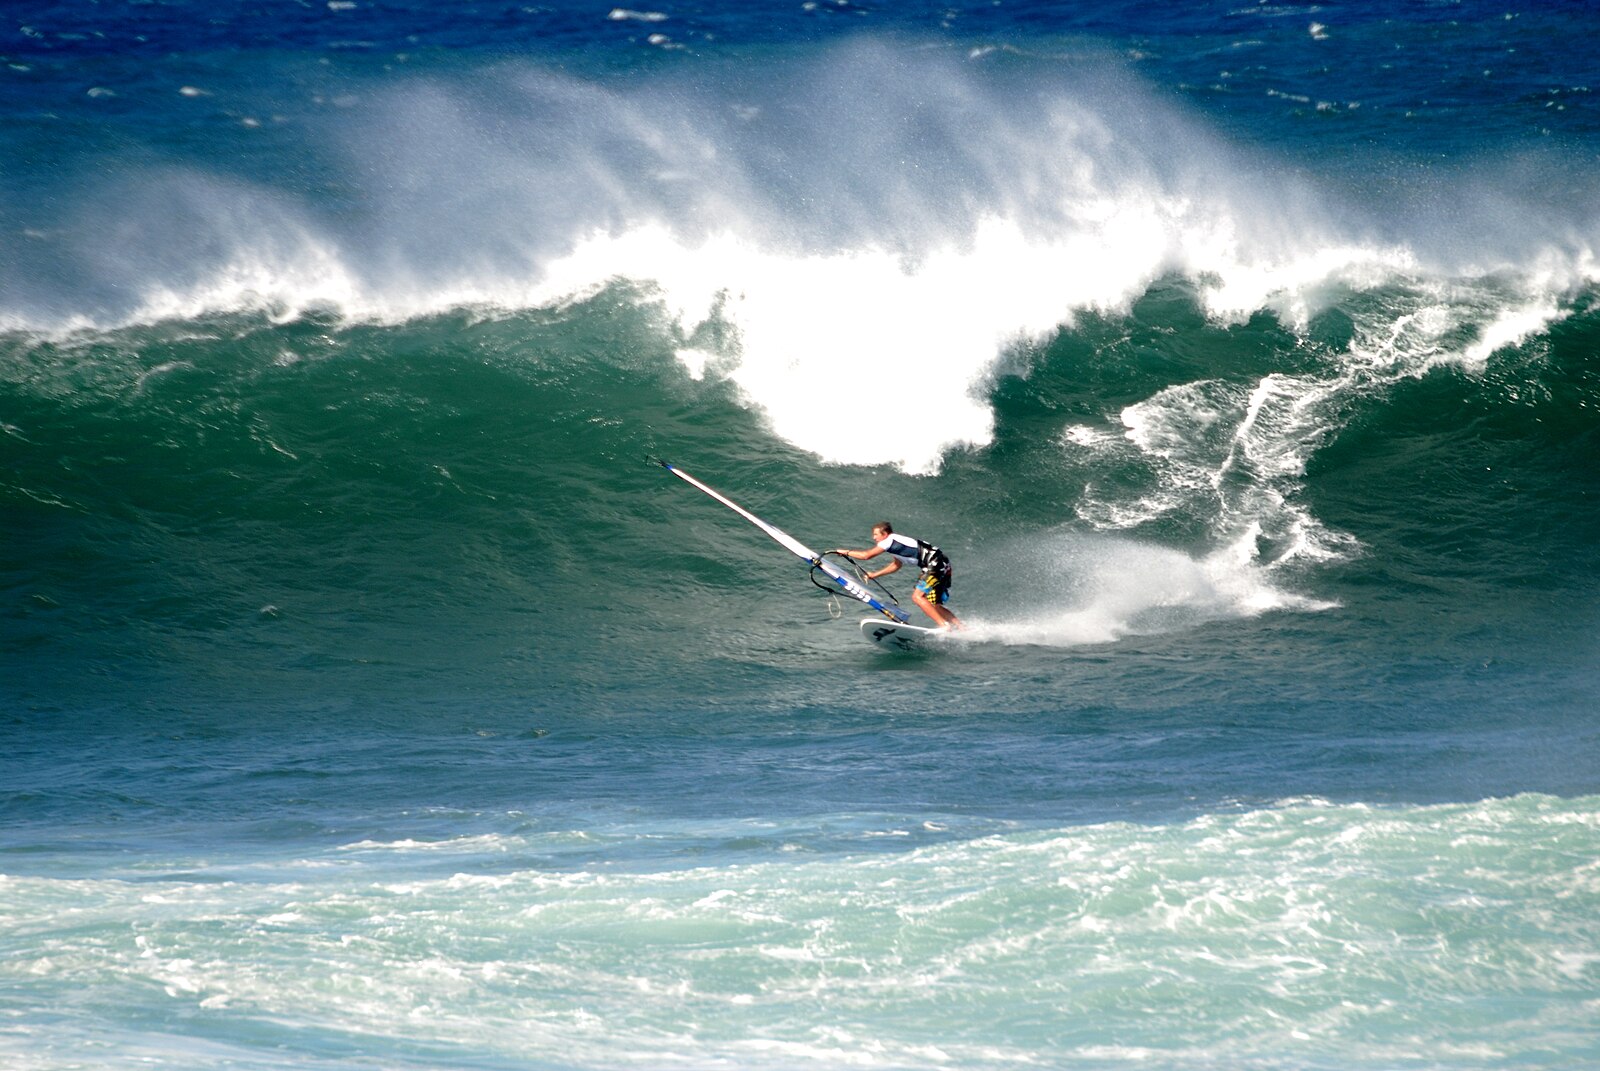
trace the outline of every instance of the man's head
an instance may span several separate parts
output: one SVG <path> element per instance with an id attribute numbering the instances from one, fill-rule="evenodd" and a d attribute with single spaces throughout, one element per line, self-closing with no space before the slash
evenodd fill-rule
<path id="1" fill-rule="evenodd" d="M 893 532 L 892 525 L 887 521 L 878 521 L 872 527 L 872 537 L 875 542 L 881 541 Z"/>

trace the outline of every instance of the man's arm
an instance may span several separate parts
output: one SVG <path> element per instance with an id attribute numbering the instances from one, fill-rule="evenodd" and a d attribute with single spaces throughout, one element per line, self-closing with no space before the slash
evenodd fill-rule
<path id="1" fill-rule="evenodd" d="M 895 572 L 901 568 L 902 562 L 897 558 L 893 558 L 889 565 L 875 572 L 867 572 L 863 575 L 869 579 L 874 579 Z"/>
<path id="2" fill-rule="evenodd" d="M 885 548 L 875 544 L 872 548 L 863 550 L 854 550 L 839 548 L 833 552 L 855 560 L 866 560 L 877 556 L 885 552 Z M 875 572 L 865 572 L 864 576 L 871 580 L 897 571 L 903 563 L 897 558 L 892 558 L 890 564 L 882 569 Z"/>

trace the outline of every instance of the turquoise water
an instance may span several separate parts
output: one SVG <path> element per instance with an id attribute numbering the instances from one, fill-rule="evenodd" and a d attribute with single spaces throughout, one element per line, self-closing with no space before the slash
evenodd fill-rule
<path id="1" fill-rule="evenodd" d="M 1592 1005 L 1595 801 L 1527 796 L 1469 804 L 1395 809 L 1305 801 L 1154 826 L 1109 822 L 1038 831 L 890 814 L 832 816 L 834 847 L 818 850 L 815 826 L 768 817 L 707 824 L 652 821 L 595 832 L 545 828 L 530 814 L 495 831 L 442 839 L 358 840 L 296 858 L 177 861 L 177 872 L 133 862 L 89 878 L 8 877 L 8 973 L 29 983 L 36 1057 L 254 1066 L 612 1066 L 632 1063 L 761 1066 L 1121 1066 L 1479 1067 L 1544 1066 L 1593 1058 Z M 696 860 L 616 868 L 657 841 L 719 842 Z"/>
<path id="2" fill-rule="evenodd" d="M 1582 1069 L 1597 1054 L 1600 476 L 1593 17 L 1579 8 L 1137 7 L 754 5 L 732 10 L 354 3 L 245 13 L 175 2 L 134 10 L 30 5 L 0 27 L 0 745 L 0 1055 L 14 1068 L 1009 1068 Z M 646 459 L 665 456 L 814 547 L 861 546 L 880 517 L 949 551 L 970 643 L 888 656 L 767 536 Z"/>

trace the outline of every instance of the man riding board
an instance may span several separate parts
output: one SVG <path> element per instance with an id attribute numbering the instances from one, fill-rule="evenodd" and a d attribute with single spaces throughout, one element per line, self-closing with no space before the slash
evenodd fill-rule
<path id="1" fill-rule="evenodd" d="M 948 599 L 952 574 L 952 565 L 947 555 L 937 547 L 924 541 L 895 533 L 889 521 L 879 521 L 872 528 L 873 548 L 860 550 L 838 549 L 833 552 L 855 560 L 867 560 L 885 553 L 891 555 L 891 562 L 883 568 L 863 574 L 870 580 L 898 571 L 905 563 L 919 568 L 919 579 L 913 591 L 913 602 L 942 629 L 965 627 L 959 618 L 944 605 Z"/>

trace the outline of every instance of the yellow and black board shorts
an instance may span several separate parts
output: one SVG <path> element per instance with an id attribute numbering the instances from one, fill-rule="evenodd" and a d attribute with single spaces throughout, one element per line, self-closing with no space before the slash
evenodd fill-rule
<path id="1" fill-rule="evenodd" d="M 935 568 L 922 571 L 914 592 L 922 595 L 927 601 L 934 605 L 942 605 L 948 600 L 952 575 L 952 570 L 947 563 L 943 568 Z"/>

